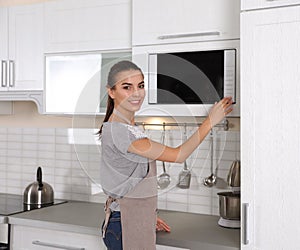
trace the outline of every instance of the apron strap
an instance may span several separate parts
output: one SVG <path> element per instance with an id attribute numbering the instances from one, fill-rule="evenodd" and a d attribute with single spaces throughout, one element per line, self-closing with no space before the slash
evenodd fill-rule
<path id="1" fill-rule="evenodd" d="M 108 224 L 111 213 L 111 211 L 110 207 L 113 202 L 117 200 L 116 199 L 109 196 L 106 201 L 104 208 L 105 214 L 105 219 L 102 232 L 102 238 L 105 238 L 105 234 Z"/>

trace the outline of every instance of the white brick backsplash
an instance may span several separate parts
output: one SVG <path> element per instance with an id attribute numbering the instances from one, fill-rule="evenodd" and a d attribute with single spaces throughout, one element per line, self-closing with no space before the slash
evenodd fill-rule
<path id="1" fill-rule="evenodd" d="M 26 134 L 22 136 L 22 141 L 25 142 L 32 142 L 37 143 L 38 138 L 37 135 L 28 135 Z M 9 142 L 9 137 L 8 140 Z M 20 138 L 19 139 L 20 141 Z"/>
<path id="2" fill-rule="evenodd" d="M 22 191 L 21 187 L 16 187 L 7 185 L 5 193 L 6 191 L 6 193 L 15 194 L 22 194 L 23 190 Z"/>
<path id="3" fill-rule="evenodd" d="M 38 143 L 37 145 L 37 149 L 39 152 L 42 151 L 46 151 L 50 152 L 48 151 L 54 152 L 55 150 L 55 146 L 56 148 L 55 144 L 48 144 L 42 143 Z"/>
<path id="4" fill-rule="evenodd" d="M 55 135 L 55 129 L 49 129 L 43 128 L 39 128 L 38 130 L 38 134 L 44 136 L 50 136 L 54 137 Z"/>
<path id="5" fill-rule="evenodd" d="M 22 166 L 26 166 L 27 165 L 32 166 L 36 166 L 38 161 L 38 159 L 36 158 L 22 158 Z"/>
<path id="6" fill-rule="evenodd" d="M 20 157 L 22 157 L 22 150 L 7 149 L 6 152 L 7 157 L 8 155 L 7 162 L 11 162 L 15 160 L 14 159 L 17 161 L 21 159 Z"/>
<path id="7" fill-rule="evenodd" d="M 38 144 L 36 143 L 29 143 L 25 142 L 25 143 L 20 144 L 20 148 L 22 148 L 24 150 L 28 150 L 37 151 Z"/>
<path id="8" fill-rule="evenodd" d="M 38 129 L 34 128 L 24 128 L 23 131 L 23 135 L 37 135 L 38 133 Z"/>
<path id="9" fill-rule="evenodd" d="M 22 194 L 26 186 L 36 180 L 36 171 L 38 166 L 42 166 L 43 180 L 53 187 L 56 199 L 62 199 L 98 202 L 105 202 L 105 197 L 99 184 L 100 173 L 99 168 L 101 157 L 101 150 L 100 145 L 96 145 L 92 135 L 93 129 L 76 129 L 76 133 L 79 133 L 79 142 L 74 144 L 74 138 L 68 138 L 74 129 L 62 128 L 0 128 L 0 192 Z M 204 187 L 203 179 L 211 174 L 211 139 L 209 135 L 187 160 L 187 164 L 192 174 L 191 185 L 189 189 L 181 189 L 176 186 L 179 173 L 183 168 L 183 164 L 173 163 L 166 163 L 167 172 L 171 175 L 171 182 L 168 188 L 164 190 L 158 190 L 158 208 L 196 213 L 219 215 L 217 192 L 230 190 L 226 183 L 228 172 L 233 160 L 239 159 L 240 151 L 240 136 L 238 131 L 216 131 L 214 135 L 214 153 L 213 168 L 218 177 L 218 184 L 212 188 Z M 182 143 L 183 135 L 183 129 L 167 130 L 166 145 L 177 146 Z M 161 141 L 161 131 L 146 129 L 146 133 L 152 140 Z M 161 162 L 157 162 L 157 171 L 159 175 L 163 172 Z M 195 127 L 187 130 L 189 136 L 195 131 Z M 84 135 L 90 136 L 85 142 Z"/>
<path id="10" fill-rule="evenodd" d="M 0 142 L 4 142 L 7 141 L 7 135 L 5 134 L 1 134 L 0 132 Z"/>
<path id="11" fill-rule="evenodd" d="M 21 128 L 8 128 L 7 131 L 8 134 L 13 135 L 22 135 L 23 131 L 23 129 Z"/>
<path id="12" fill-rule="evenodd" d="M 38 143 L 55 143 L 55 136 L 47 135 L 43 135 L 39 134 L 38 139 Z"/>
<path id="13" fill-rule="evenodd" d="M 72 178 L 70 176 L 66 176 L 62 175 L 63 176 L 55 176 L 54 180 L 56 184 L 70 184 L 71 186 L 72 182 Z"/>
<path id="14" fill-rule="evenodd" d="M 7 132 L 7 128 L 0 127 L 0 134 L 5 134 L 6 136 Z"/>
<path id="15" fill-rule="evenodd" d="M 55 151 L 38 151 L 37 154 L 39 159 L 54 159 L 55 157 Z"/>
<path id="16" fill-rule="evenodd" d="M 21 151 L 22 153 L 22 157 L 25 158 L 36 158 L 37 156 L 37 151 L 27 150 L 23 150 Z"/>

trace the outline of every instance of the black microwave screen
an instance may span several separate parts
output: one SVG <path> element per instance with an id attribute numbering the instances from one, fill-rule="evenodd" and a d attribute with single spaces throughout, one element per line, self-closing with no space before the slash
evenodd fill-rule
<path id="1" fill-rule="evenodd" d="M 223 98 L 224 88 L 224 50 L 215 50 L 213 51 L 185 52 L 157 54 L 157 104 L 212 104 Z"/>

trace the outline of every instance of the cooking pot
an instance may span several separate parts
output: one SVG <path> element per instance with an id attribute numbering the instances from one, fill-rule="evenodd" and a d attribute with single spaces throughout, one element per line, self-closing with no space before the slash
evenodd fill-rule
<path id="1" fill-rule="evenodd" d="M 37 170 L 36 181 L 28 185 L 25 190 L 23 196 L 24 200 L 23 200 L 25 207 L 26 205 L 28 206 L 28 210 L 30 210 L 30 208 L 37 208 L 45 206 L 52 205 L 54 201 L 54 194 L 53 189 L 48 183 L 44 182 L 42 182 L 42 168 L 40 167 L 39 166 Z"/>
<path id="2" fill-rule="evenodd" d="M 221 192 L 217 194 L 219 195 L 219 208 L 220 216 L 225 219 L 234 220 L 240 220 L 240 195 L 239 193 L 227 192 Z"/>

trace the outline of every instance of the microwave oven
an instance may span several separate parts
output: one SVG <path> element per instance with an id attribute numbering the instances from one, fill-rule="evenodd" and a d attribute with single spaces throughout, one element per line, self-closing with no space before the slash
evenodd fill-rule
<path id="1" fill-rule="evenodd" d="M 193 51 L 187 52 L 161 53 L 149 54 L 148 99 L 149 104 L 164 104 L 171 105 L 190 104 L 195 105 L 208 104 L 212 104 L 227 96 L 231 96 L 235 101 L 236 49 L 223 49 L 221 50 Z"/>
<path id="2" fill-rule="evenodd" d="M 137 115 L 169 116 L 207 116 L 211 107 L 216 102 L 227 96 L 231 96 L 235 103 L 233 112 L 228 116 L 235 117 L 240 117 L 239 70 L 239 39 L 234 40 L 216 41 L 160 45 L 139 46 L 133 47 L 133 61 L 139 65 L 144 72 L 145 80 L 146 95 L 143 105 Z"/>

